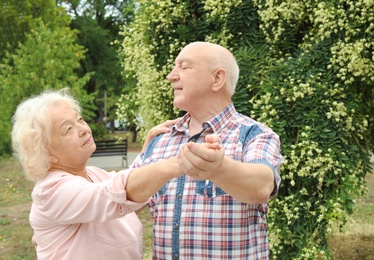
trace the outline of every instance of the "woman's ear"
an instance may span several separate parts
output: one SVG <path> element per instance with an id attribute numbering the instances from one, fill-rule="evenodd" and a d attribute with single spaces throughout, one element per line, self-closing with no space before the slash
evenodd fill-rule
<path id="1" fill-rule="evenodd" d="M 214 81 L 212 86 L 212 90 L 215 92 L 217 92 L 223 88 L 226 84 L 227 73 L 226 72 L 223 68 L 219 68 L 214 72 L 212 76 Z"/>
<path id="2" fill-rule="evenodd" d="M 50 158 L 50 162 L 56 164 L 58 163 L 58 160 L 55 156 L 51 155 L 48 157 Z"/>

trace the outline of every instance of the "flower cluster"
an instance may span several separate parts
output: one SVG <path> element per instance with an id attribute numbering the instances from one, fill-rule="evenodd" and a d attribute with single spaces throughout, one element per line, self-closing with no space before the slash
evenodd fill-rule
<path id="1" fill-rule="evenodd" d="M 168 55 L 166 64 L 162 65 L 157 64 L 158 53 L 165 42 L 170 42 L 170 37 L 165 38 L 161 33 L 157 38 L 150 39 L 143 36 L 151 30 L 154 34 L 160 31 L 167 30 L 168 26 L 172 24 L 172 16 L 186 15 L 186 11 L 183 4 L 173 3 L 170 1 L 154 1 L 150 4 L 149 1 L 141 1 L 148 8 L 141 8 L 137 15 L 134 23 L 129 27 L 125 27 L 121 33 L 125 37 L 122 46 L 121 55 L 123 55 L 122 64 L 126 76 L 129 80 L 136 79 L 136 87 L 132 90 L 133 92 L 121 97 L 118 103 L 117 117 L 125 119 L 129 117 L 133 119 L 135 114 L 140 116 L 143 121 L 141 135 L 142 138 L 145 132 L 160 122 L 170 117 L 170 113 L 172 89 L 166 79 L 167 74 L 171 71 L 175 53 L 181 49 L 185 42 L 181 42 L 177 39 L 172 39 L 173 43 L 169 45 Z M 165 110 L 170 111 L 166 114 L 162 114 Z M 156 13 L 161 15 L 152 15 Z M 176 111 L 171 113 L 175 114 Z"/>
<path id="2" fill-rule="evenodd" d="M 222 20 L 228 19 L 227 18 L 227 16 L 231 9 L 231 8 L 239 5 L 242 4 L 242 0 L 229 1 L 221 0 L 205 0 L 204 2 L 203 0 L 204 6 L 204 10 L 206 10 L 208 19 L 211 18 Z"/>
<path id="3" fill-rule="evenodd" d="M 293 29 L 298 25 L 298 22 L 302 21 L 305 17 L 307 8 L 305 7 L 310 6 L 310 1 L 283 1 L 271 0 L 267 1 L 259 0 L 254 1 L 258 8 L 261 21 L 260 27 L 263 31 L 266 36 L 266 41 L 271 44 L 277 44 L 279 40 L 284 38 L 283 34 L 290 28 Z"/>
<path id="4" fill-rule="evenodd" d="M 332 56 L 331 61 L 331 65 L 327 68 L 337 67 L 338 71 L 337 76 L 346 84 L 352 84 L 357 77 L 362 81 L 374 82 L 374 68 L 373 55 L 369 53 L 374 47 L 374 43 L 372 40 L 363 38 L 358 41 L 352 42 L 348 42 L 339 41 L 331 48 Z M 372 31 L 374 28 L 372 25 Z"/>
<path id="5" fill-rule="evenodd" d="M 278 96 L 274 96 L 270 93 L 265 93 L 267 94 L 262 95 L 260 99 L 252 98 L 249 102 L 253 104 L 253 108 L 256 110 L 252 110 L 250 115 L 252 118 L 256 118 L 263 123 L 270 127 L 272 127 L 275 120 L 279 119 L 279 114 L 276 109 L 272 106 L 272 103 L 274 99 L 276 100 L 280 98 Z M 261 113 L 259 118 L 256 117 L 256 111 L 257 111 L 260 109 Z"/>

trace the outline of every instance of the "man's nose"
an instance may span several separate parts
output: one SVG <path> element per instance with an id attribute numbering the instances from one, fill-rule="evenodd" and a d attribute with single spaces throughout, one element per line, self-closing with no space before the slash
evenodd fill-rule
<path id="1" fill-rule="evenodd" d="M 175 67 L 174 67 L 172 71 L 168 74 L 167 79 L 168 81 L 172 82 L 177 80 L 178 79 L 178 75 L 177 75 Z"/>

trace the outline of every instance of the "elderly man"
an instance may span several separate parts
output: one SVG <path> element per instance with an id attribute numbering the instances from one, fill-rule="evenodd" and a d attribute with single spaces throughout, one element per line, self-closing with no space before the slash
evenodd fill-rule
<path id="1" fill-rule="evenodd" d="M 149 204 L 154 223 L 154 238 L 153 259 L 269 259 L 269 252 L 266 215 L 268 210 L 268 200 L 276 195 L 280 182 L 279 169 L 283 159 L 280 153 L 280 139 L 271 129 L 256 121 L 235 111 L 231 98 L 234 93 L 239 74 L 239 69 L 233 54 L 222 46 L 205 42 L 196 42 L 188 45 L 180 52 L 175 61 L 175 66 L 167 78 L 171 83 L 174 90 L 174 106 L 187 112 L 168 132 L 153 139 L 145 150 L 134 162 L 133 167 L 140 167 L 178 154 L 178 161 L 185 174 L 169 181 L 150 199 Z M 220 148 L 212 149 L 203 143 L 220 143 Z"/>

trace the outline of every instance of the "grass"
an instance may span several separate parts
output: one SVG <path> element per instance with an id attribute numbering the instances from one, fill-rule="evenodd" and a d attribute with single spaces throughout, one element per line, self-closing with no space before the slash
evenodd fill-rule
<path id="1" fill-rule="evenodd" d="M 31 242 L 32 230 L 29 225 L 28 218 L 31 203 L 31 199 L 30 195 L 33 187 L 33 182 L 25 180 L 20 164 L 12 158 L 0 159 L 0 258 L 6 260 L 31 260 L 36 259 L 35 250 Z M 346 225 L 344 234 L 337 232 L 330 236 L 328 241 L 332 252 L 333 260 L 352 260 L 361 259 L 365 260 L 374 259 L 374 175 L 372 174 L 367 176 L 368 193 L 366 197 L 359 200 L 356 205 L 354 214 L 348 224 Z M 143 237 L 143 247 L 144 259 L 151 259 L 153 238 L 152 231 L 152 222 L 149 210 L 146 208 L 138 214 L 144 226 Z M 140 151 L 141 145 L 137 143 L 131 143 L 129 140 L 129 151 Z"/>
<path id="2" fill-rule="evenodd" d="M 0 162 L 0 240 L 0 251 L 1 259 L 17 260 L 18 259 L 36 259 L 35 250 L 31 242 L 32 230 L 28 222 L 28 218 L 31 202 L 30 194 L 33 186 L 33 182 L 25 180 L 20 164 L 13 159 L 1 159 Z"/>
<path id="3" fill-rule="evenodd" d="M 146 260 L 150 260 L 152 259 L 153 239 L 153 228 L 152 219 L 149 211 L 148 208 L 144 208 L 141 212 L 137 213 L 140 219 L 143 224 L 143 259 Z"/>
<path id="4" fill-rule="evenodd" d="M 358 201 L 354 210 L 354 213 L 347 224 L 344 228 L 343 233 L 337 232 L 331 236 L 330 236 L 328 241 L 334 259 L 345 260 L 361 259 L 364 260 L 374 259 L 374 175 L 372 174 L 366 177 L 366 183 L 368 188 L 368 192 L 366 196 Z"/>

